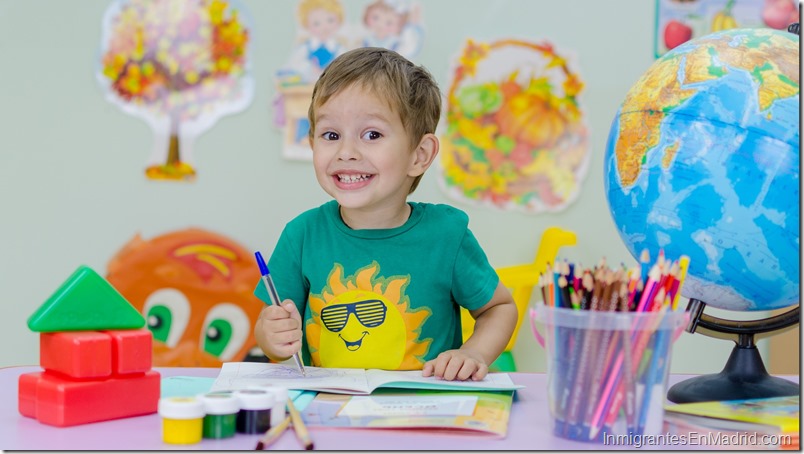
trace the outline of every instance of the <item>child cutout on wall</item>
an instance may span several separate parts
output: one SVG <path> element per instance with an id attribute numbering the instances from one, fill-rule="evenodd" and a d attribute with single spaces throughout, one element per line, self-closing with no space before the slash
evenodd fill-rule
<path id="1" fill-rule="evenodd" d="M 339 0 L 302 0 L 298 7 L 298 22 L 306 34 L 305 38 L 293 52 L 285 68 L 281 69 L 278 74 L 281 79 L 298 78 L 300 83 L 313 83 L 319 76 L 325 67 L 336 57 L 344 52 L 345 48 L 339 33 L 343 24 L 344 16 L 343 8 Z"/>
<path id="2" fill-rule="evenodd" d="M 282 232 L 268 264 L 283 305 L 266 305 L 254 327 L 256 340 L 270 360 L 283 361 L 300 351 L 307 366 L 399 370 L 422 370 L 422 374 L 449 380 L 482 380 L 509 340 L 517 323 L 517 310 L 508 288 L 504 287 L 469 228 L 467 214 L 448 205 L 407 201 L 440 149 L 435 132 L 441 109 L 441 95 L 431 73 L 391 50 L 366 46 L 342 54 L 325 69 L 315 85 L 309 115 L 314 170 L 320 186 L 334 199 L 291 220 Z M 473 335 L 462 344 L 459 307 L 465 307 L 477 321 Z M 261 283 L 254 293 L 264 301 L 271 301 Z"/>
<path id="3" fill-rule="evenodd" d="M 361 47 L 382 47 L 393 50 L 405 57 L 410 59 L 417 55 L 420 49 L 423 38 L 423 30 L 420 23 L 420 9 L 418 4 L 412 4 L 407 0 L 375 0 L 364 9 L 363 22 L 367 32 L 361 43 Z"/>

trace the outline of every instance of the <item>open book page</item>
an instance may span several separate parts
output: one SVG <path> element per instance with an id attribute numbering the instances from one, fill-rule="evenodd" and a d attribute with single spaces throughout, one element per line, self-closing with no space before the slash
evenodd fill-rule
<path id="1" fill-rule="evenodd" d="M 285 387 L 291 389 L 366 394 L 370 392 L 364 369 L 333 368 L 321 368 L 309 366 L 305 366 L 305 376 L 293 365 L 268 363 L 230 362 L 223 364 L 220 374 L 211 387 L 211 391 L 244 389 L 256 385 L 273 385 Z"/>
<path id="2" fill-rule="evenodd" d="M 375 369 L 369 369 L 366 373 L 369 389 L 373 390 L 382 387 L 387 387 L 413 389 L 456 390 L 514 390 L 523 386 L 514 384 L 507 373 L 489 373 L 483 380 L 477 381 L 470 380 L 464 381 L 449 381 L 433 377 L 423 377 L 421 370 L 407 371 L 390 371 Z"/>
<path id="3" fill-rule="evenodd" d="M 255 385 L 275 385 L 297 390 L 323 391 L 332 393 L 353 394 L 369 394 L 379 387 L 390 387 L 412 389 L 457 390 L 514 390 L 523 387 L 513 383 L 507 373 L 488 374 L 482 381 L 448 381 L 432 377 L 422 377 L 421 371 L 389 371 L 374 369 L 369 370 L 346 368 L 326 368 L 306 366 L 304 375 L 293 365 L 269 363 L 228 362 L 223 364 L 219 375 L 212 386 L 211 391 L 243 389 Z"/>

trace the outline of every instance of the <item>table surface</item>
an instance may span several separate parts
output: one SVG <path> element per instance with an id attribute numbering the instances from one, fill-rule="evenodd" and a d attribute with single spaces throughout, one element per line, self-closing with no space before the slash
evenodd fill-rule
<path id="1" fill-rule="evenodd" d="M 308 427 L 317 450 L 425 450 L 429 451 L 452 450 L 601 450 L 605 449 L 622 450 L 630 447 L 587 443 L 568 440 L 552 435 L 546 394 L 547 378 L 545 374 L 525 373 L 511 373 L 513 382 L 526 386 L 517 391 L 511 411 L 507 436 L 503 439 L 463 432 L 415 430 L 324 428 Z M 162 442 L 161 418 L 156 414 L 113 420 L 68 427 L 48 426 L 18 413 L 18 378 L 22 373 L 41 371 L 39 366 L 0 367 L 0 449 L 7 450 L 160 450 L 171 449 L 194 450 L 253 450 L 260 436 L 237 434 L 233 437 L 219 440 L 203 439 L 199 444 L 185 445 L 173 445 Z M 216 377 L 220 368 L 154 368 L 164 377 L 177 376 Z M 276 450 L 302 450 L 292 430 L 288 430 L 269 448 Z M 643 446 L 642 449 L 685 449 L 681 446 Z M 690 377 L 686 375 L 671 375 L 669 385 Z M 799 377 L 790 377 L 797 383 Z"/>

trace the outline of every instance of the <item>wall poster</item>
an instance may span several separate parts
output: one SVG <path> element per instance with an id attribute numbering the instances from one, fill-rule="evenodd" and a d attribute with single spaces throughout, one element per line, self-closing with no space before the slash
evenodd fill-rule
<path id="1" fill-rule="evenodd" d="M 454 64 L 446 103 L 446 132 L 442 134 L 440 155 L 441 187 L 451 197 L 457 200 L 505 210 L 516 210 L 533 213 L 561 211 L 577 197 L 589 163 L 589 135 L 579 97 L 585 85 L 565 56 L 549 42 L 538 43 L 514 39 L 505 39 L 489 43 L 479 42 L 469 39 Z"/>
<path id="2" fill-rule="evenodd" d="M 190 0 L 178 1 L 118 0 L 110 5 L 104 16 L 100 60 L 96 75 L 107 99 L 126 113 L 143 118 L 152 128 L 155 138 L 155 146 L 146 164 L 145 176 L 153 180 L 194 181 L 197 173 L 192 152 L 193 141 L 223 116 L 244 110 L 251 102 L 253 95 L 253 81 L 249 71 L 248 47 L 250 36 L 249 22 L 240 8 L 236 8 L 231 0 Z"/>
<path id="3" fill-rule="evenodd" d="M 689 40 L 712 33 L 724 30 L 738 28 L 763 28 L 786 29 L 789 24 L 799 21 L 797 0 L 656 0 L 656 18 L 655 55 L 658 58 L 668 51 Z"/>
<path id="4" fill-rule="evenodd" d="M 348 50 L 359 47 L 383 47 L 394 50 L 409 59 L 413 59 L 419 52 L 424 37 L 419 5 L 405 0 L 376 0 L 368 4 L 362 12 L 360 24 L 346 24 L 344 5 L 340 0 L 301 0 L 298 4 L 296 21 L 299 27 L 296 46 L 290 50 L 288 61 L 276 73 L 276 83 L 278 95 L 274 101 L 274 125 L 283 129 L 283 156 L 289 159 L 308 160 L 313 158 L 308 138 L 309 126 L 307 115 L 314 84 L 323 70 L 334 58 Z"/>

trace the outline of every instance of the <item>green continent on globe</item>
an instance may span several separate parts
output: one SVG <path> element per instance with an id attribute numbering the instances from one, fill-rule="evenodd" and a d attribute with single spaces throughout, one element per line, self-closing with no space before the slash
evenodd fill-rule
<path id="1" fill-rule="evenodd" d="M 799 60 L 788 58 L 792 48 L 798 53 L 798 37 L 789 33 L 781 33 L 768 29 L 751 30 L 731 30 L 727 32 L 708 35 L 685 44 L 664 55 L 642 76 L 628 92 L 621 108 L 620 129 L 615 149 L 621 182 L 624 187 L 632 186 L 638 178 L 645 155 L 656 147 L 660 140 L 660 128 L 666 115 L 699 91 L 694 85 L 723 77 L 732 67 L 746 70 L 756 84 L 760 110 L 764 112 L 777 100 L 799 95 Z M 673 159 L 664 159 L 668 166 Z"/>

